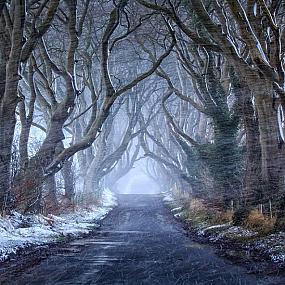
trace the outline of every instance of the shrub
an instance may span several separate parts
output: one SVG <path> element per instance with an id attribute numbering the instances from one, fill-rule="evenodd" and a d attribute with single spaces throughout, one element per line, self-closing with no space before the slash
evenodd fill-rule
<path id="1" fill-rule="evenodd" d="M 250 210 L 248 208 L 242 207 L 238 209 L 234 212 L 232 220 L 233 220 L 233 225 L 238 226 L 244 225 L 245 222 L 250 212 Z"/>

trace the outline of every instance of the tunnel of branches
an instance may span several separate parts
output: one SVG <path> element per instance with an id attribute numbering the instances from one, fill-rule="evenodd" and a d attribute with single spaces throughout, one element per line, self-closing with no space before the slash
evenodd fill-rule
<path id="1" fill-rule="evenodd" d="M 284 227 L 285 198 L 284 179 L 284 119 L 283 110 L 285 106 L 284 73 L 284 1 L 263 0 L 233 1 L 224 0 L 159 1 L 141 0 L 94 1 L 86 0 L 10 1 L 0 0 L 0 204 L 2 214 L 15 210 L 25 213 L 42 213 L 72 211 L 77 207 L 99 202 L 104 187 L 120 194 L 132 178 L 134 187 L 150 188 L 147 183 L 160 191 L 171 191 L 182 198 L 202 200 L 207 207 L 217 211 L 234 211 L 238 223 L 251 208 L 262 207 L 264 214 L 276 217 L 276 227 Z"/>

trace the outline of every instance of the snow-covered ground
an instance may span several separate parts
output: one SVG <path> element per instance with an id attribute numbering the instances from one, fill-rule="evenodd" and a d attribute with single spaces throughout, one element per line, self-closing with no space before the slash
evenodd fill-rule
<path id="1" fill-rule="evenodd" d="M 60 216 L 50 215 L 46 216 L 40 215 L 32 215 L 24 216 L 14 211 L 11 215 L 4 218 L 0 218 L 0 262 L 9 259 L 9 256 L 16 253 L 20 250 L 34 245 L 36 246 L 59 242 L 58 241 L 67 236 L 77 237 L 83 234 L 86 234 L 96 227 L 96 221 L 103 219 L 110 210 L 117 205 L 116 199 L 113 193 L 109 190 L 105 189 L 102 196 L 101 206 L 93 208 L 87 211 L 78 209 L 74 213 L 64 214 Z"/>

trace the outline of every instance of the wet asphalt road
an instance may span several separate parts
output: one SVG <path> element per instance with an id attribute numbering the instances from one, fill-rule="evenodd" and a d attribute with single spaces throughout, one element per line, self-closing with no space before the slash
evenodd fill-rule
<path id="1" fill-rule="evenodd" d="M 211 247 L 195 243 L 186 236 L 182 228 L 171 216 L 163 205 L 160 197 L 149 195 L 120 195 L 119 200 L 119 206 L 111 212 L 103 222 L 99 232 L 91 238 L 78 240 L 66 245 L 61 253 L 51 256 L 24 272 L 19 277 L 13 276 L 3 284 L 48 284 L 52 285 L 69 284 L 162 284 L 224 285 L 271 284 L 264 280 L 257 280 L 255 276 L 247 274 L 245 270 L 216 255 Z"/>

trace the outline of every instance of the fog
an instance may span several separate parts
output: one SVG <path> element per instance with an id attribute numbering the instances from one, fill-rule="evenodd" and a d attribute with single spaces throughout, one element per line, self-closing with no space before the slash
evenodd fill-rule
<path id="1" fill-rule="evenodd" d="M 143 162 L 142 162 L 135 164 L 135 165 L 131 170 L 130 172 L 123 177 L 117 182 L 117 190 L 119 194 L 151 194 L 149 195 L 159 194 L 161 190 L 159 184 L 157 183 L 150 177 L 145 173 L 145 166 Z"/>

